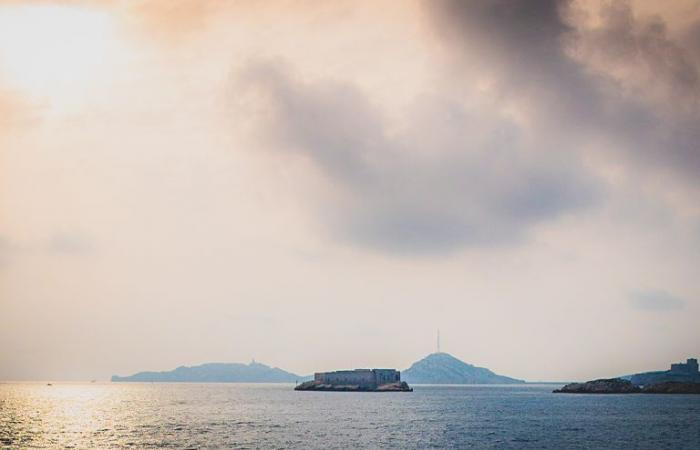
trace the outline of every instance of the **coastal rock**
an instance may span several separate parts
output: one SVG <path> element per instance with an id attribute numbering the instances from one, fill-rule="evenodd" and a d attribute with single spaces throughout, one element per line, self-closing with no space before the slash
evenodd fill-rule
<path id="1" fill-rule="evenodd" d="M 700 394 L 700 383 L 669 382 L 664 382 L 646 386 L 642 390 L 643 393 L 661 394 Z"/>
<path id="2" fill-rule="evenodd" d="M 349 385 L 327 384 L 313 380 L 302 383 L 296 386 L 294 390 L 301 391 L 326 391 L 349 392 L 411 392 L 414 390 L 404 381 L 393 383 L 384 384 L 375 388 L 359 385 Z"/>
<path id="3" fill-rule="evenodd" d="M 614 378 L 612 379 L 601 379 L 590 381 L 583 383 L 574 383 L 568 384 L 560 389 L 552 391 L 556 393 L 595 394 L 604 394 L 637 393 L 641 392 L 641 388 L 632 384 L 630 381 L 618 378 Z"/>
<path id="4" fill-rule="evenodd" d="M 393 383 L 381 385 L 377 388 L 378 392 L 390 391 L 411 392 L 414 390 L 404 381 Z"/>

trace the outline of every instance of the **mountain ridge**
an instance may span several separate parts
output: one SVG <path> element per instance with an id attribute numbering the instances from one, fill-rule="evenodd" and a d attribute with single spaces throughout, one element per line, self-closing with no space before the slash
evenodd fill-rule
<path id="1" fill-rule="evenodd" d="M 112 375 L 111 381 L 116 382 L 241 382 L 264 383 L 292 383 L 310 380 L 313 376 L 302 376 L 274 367 L 253 361 L 249 364 L 239 363 L 224 363 L 220 362 L 208 363 L 192 366 L 180 366 L 174 369 L 166 371 L 143 371 L 127 376 Z M 414 363 L 407 369 L 401 372 L 401 377 L 403 381 L 416 384 L 520 384 L 526 381 L 497 374 L 486 368 L 476 366 L 466 363 L 447 353 L 442 352 L 430 354 Z"/>
<path id="2" fill-rule="evenodd" d="M 194 366 L 181 366 L 169 371 L 144 371 L 128 376 L 113 375 L 110 381 L 117 382 L 259 382 L 264 383 L 295 382 L 308 379 L 308 376 L 300 376 L 276 367 L 271 367 L 254 361 L 248 364 L 238 363 L 207 363 Z"/>

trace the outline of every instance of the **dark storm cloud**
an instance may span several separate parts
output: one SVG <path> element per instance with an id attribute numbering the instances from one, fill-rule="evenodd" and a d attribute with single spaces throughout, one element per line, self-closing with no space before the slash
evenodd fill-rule
<path id="1" fill-rule="evenodd" d="M 323 206 L 323 217 L 337 235 L 354 243 L 399 253 L 443 253 L 467 246 L 508 244 L 522 239 L 533 225 L 591 204 L 599 194 L 594 184 L 572 161 L 548 156 L 543 142 L 528 142 L 515 124 L 494 112 L 476 108 L 471 110 L 455 102 L 441 98 L 423 101 L 417 106 L 409 132 L 389 135 L 386 121 L 362 92 L 349 85 L 331 82 L 304 83 L 291 76 L 287 67 L 271 64 L 252 66 L 244 76 L 246 89 L 255 91 L 265 99 L 266 108 L 259 123 L 262 133 L 275 148 L 284 148 L 313 162 L 335 188 L 333 199 Z"/>
<path id="2" fill-rule="evenodd" d="M 614 2 L 602 8 L 592 26 L 581 18 L 592 13 L 569 1 L 443 0 L 424 4 L 438 38 L 456 65 L 448 84 L 437 86 L 431 97 L 417 100 L 405 134 L 388 133 L 392 125 L 378 112 L 366 95 L 350 84 L 326 81 L 300 82 L 286 66 L 253 65 L 244 78 L 268 101 L 261 132 L 275 147 L 286 148 L 309 159 L 336 187 L 335 203 L 325 205 L 323 216 L 337 234 L 348 241 L 397 252 L 445 252 L 468 246 L 510 244 L 522 240 L 535 225 L 592 205 L 606 188 L 579 162 L 586 148 L 604 148 L 612 162 L 629 170 L 659 170 L 678 174 L 693 190 L 698 187 L 700 164 L 700 122 L 697 60 L 694 56 L 692 29 L 682 43 L 672 40 L 662 19 L 637 17 L 626 2 Z M 473 109 L 454 99 L 468 91 L 474 97 L 479 80 L 488 80 L 492 104 Z M 517 122 L 502 112 L 514 106 L 525 120 Z"/>
<path id="3" fill-rule="evenodd" d="M 593 138 L 621 151 L 627 159 L 646 167 L 658 165 L 674 169 L 695 184 L 700 166 L 700 122 L 698 70 L 697 61 L 690 56 L 697 52 L 692 39 L 686 39 L 685 46 L 670 39 L 663 21 L 659 17 L 637 18 L 626 2 L 613 2 L 601 10 L 599 24 L 592 28 L 577 28 L 582 13 L 577 5 L 567 1 L 539 0 L 525 2 L 505 0 L 478 0 L 468 1 L 444 0 L 425 4 L 434 22 L 436 33 L 463 66 L 490 75 L 505 98 L 518 101 L 527 107 L 541 128 L 570 139 L 584 141 Z"/>
<path id="4" fill-rule="evenodd" d="M 687 30 L 686 29 L 683 37 L 683 41 L 685 45 L 685 48 L 688 48 L 691 55 L 697 63 L 700 61 L 700 20 L 696 20 Z"/>
<path id="5" fill-rule="evenodd" d="M 676 42 L 669 36 L 666 23 L 657 15 L 641 19 L 636 18 L 630 5 L 625 2 L 616 2 L 605 6 L 600 13 L 601 24 L 593 28 L 577 32 L 577 50 L 583 53 L 586 58 L 609 72 L 622 74 L 622 83 L 648 83 L 661 90 L 660 94 L 674 101 L 675 105 L 682 110 L 697 111 L 700 81 L 697 66 L 692 56 L 697 44 L 689 40 L 683 44 Z"/>
<path id="6" fill-rule="evenodd" d="M 475 1 L 440 1 L 427 3 L 438 34 L 452 51 L 456 51 L 458 59 L 462 58 L 469 69 L 488 76 L 498 82 L 498 90 L 505 98 L 536 103 L 532 106 L 538 109 L 547 107 L 553 116 L 563 113 L 584 116 L 591 113 L 596 103 L 597 92 L 589 79 L 581 72 L 580 67 L 565 54 L 563 38 L 572 30 L 561 18 L 560 12 L 566 9 L 568 2 L 548 0 L 535 0 L 526 2 L 503 0 L 479 0 Z"/>
<path id="7" fill-rule="evenodd" d="M 662 311 L 679 310 L 684 308 L 686 303 L 684 300 L 674 296 L 663 290 L 650 290 L 637 292 L 630 295 L 630 301 L 632 306 L 637 309 L 652 311 Z"/>

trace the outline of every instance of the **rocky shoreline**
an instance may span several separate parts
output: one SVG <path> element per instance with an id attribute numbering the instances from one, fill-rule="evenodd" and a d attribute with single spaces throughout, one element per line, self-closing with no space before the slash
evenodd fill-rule
<path id="1" fill-rule="evenodd" d="M 642 389 L 642 393 L 665 394 L 700 394 L 700 383 L 670 382 L 663 382 L 646 386 Z"/>
<path id="2" fill-rule="evenodd" d="M 298 391 L 314 391 L 337 392 L 412 392 L 413 390 L 407 383 L 403 381 L 395 383 L 384 384 L 376 387 L 371 387 L 360 385 L 347 385 L 325 384 L 318 381 L 307 381 L 296 386 L 294 389 Z"/>
<path id="3" fill-rule="evenodd" d="M 552 391 L 555 393 L 600 394 L 638 393 L 641 392 L 641 388 L 632 384 L 630 381 L 617 378 L 611 379 L 601 379 L 580 383 L 571 383 L 566 385 L 559 389 Z"/>
<path id="4" fill-rule="evenodd" d="M 700 394 L 700 383 L 668 382 L 654 384 L 642 387 L 633 384 L 631 381 L 619 378 L 613 378 L 611 379 L 602 379 L 594 380 L 582 383 L 571 383 L 564 386 L 560 389 L 554 390 L 553 393 L 590 394 L 631 394 L 635 393 L 652 394 Z"/>

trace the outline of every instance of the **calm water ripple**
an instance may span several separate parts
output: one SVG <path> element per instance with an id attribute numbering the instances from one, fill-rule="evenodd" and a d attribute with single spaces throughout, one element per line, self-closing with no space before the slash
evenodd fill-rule
<path id="1" fill-rule="evenodd" d="M 242 449 L 251 448 L 502 448 L 598 449 L 603 448 L 700 449 L 700 396 L 670 395 L 619 395 L 585 396 L 550 394 L 552 386 L 466 386 L 442 387 L 416 386 L 414 393 L 341 393 L 295 392 L 290 385 L 225 384 L 70 384 L 0 383 L 0 448 L 64 448 L 87 449 L 160 448 L 179 449 L 224 448 Z"/>

